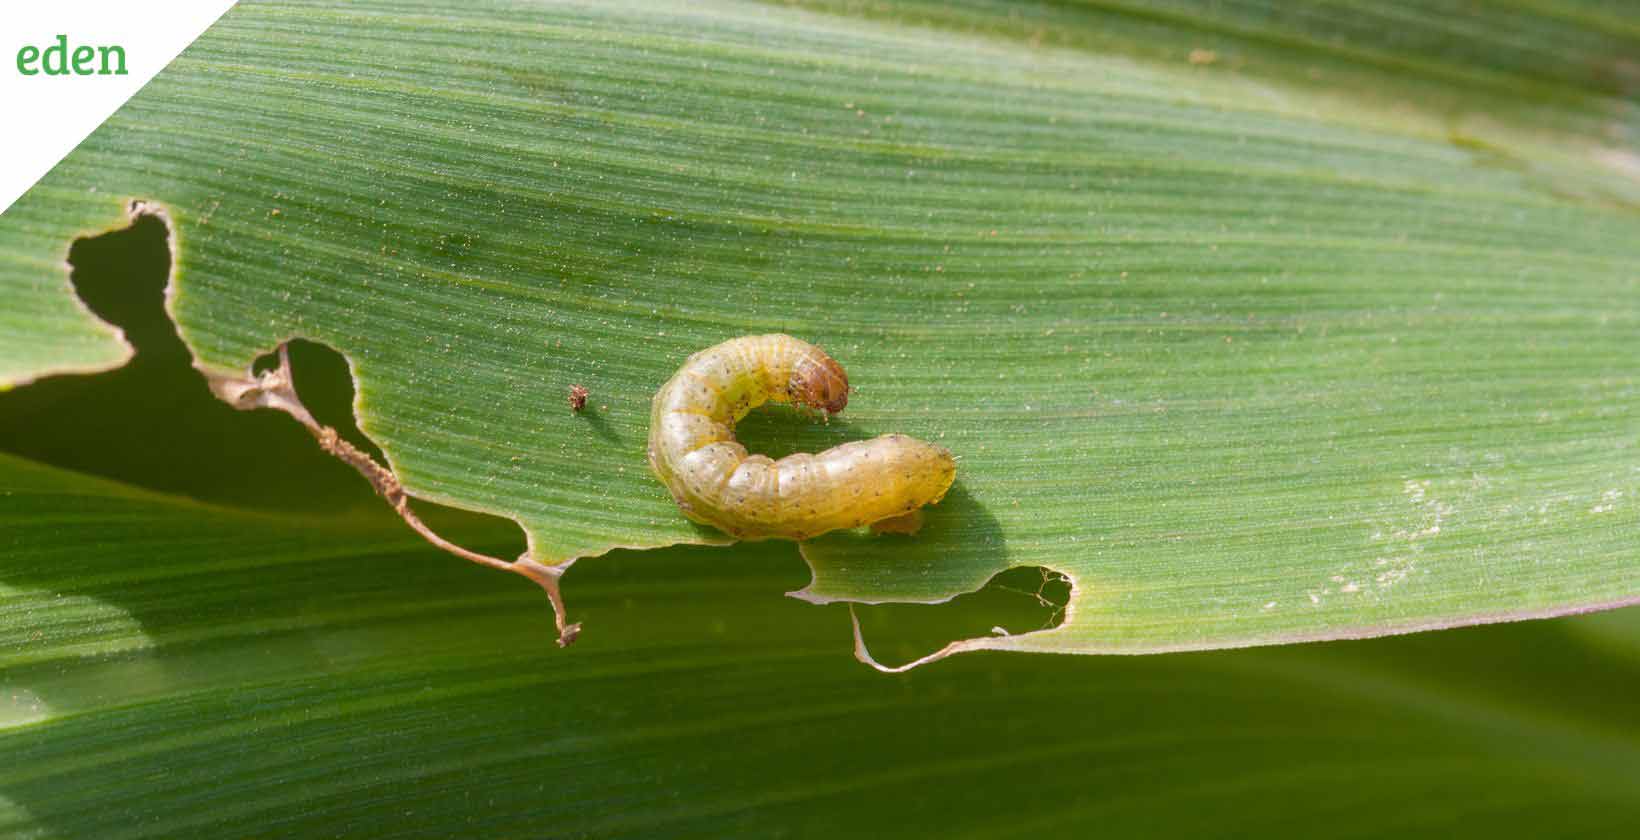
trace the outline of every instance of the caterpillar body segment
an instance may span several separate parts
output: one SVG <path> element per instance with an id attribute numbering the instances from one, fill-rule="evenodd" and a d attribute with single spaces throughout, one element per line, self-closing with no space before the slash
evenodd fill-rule
<path id="1" fill-rule="evenodd" d="M 749 452 L 734 438 L 734 424 L 765 401 L 790 402 L 834 413 L 846 407 L 849 386 L 844 368 L 817 347 L 785 334 L 736 338 L 694 354 L 657 393 L 653 401 L 648 453 L 652 468 L 688 517 L 742 539 L 807 539 L 835 529 L 865 525 L 905 514 L 942 499 L 954 480 L 955 460 L 945 448 L 896 433 L 844 444 L 815 454 L 798 453 L 776 460 Z"/>

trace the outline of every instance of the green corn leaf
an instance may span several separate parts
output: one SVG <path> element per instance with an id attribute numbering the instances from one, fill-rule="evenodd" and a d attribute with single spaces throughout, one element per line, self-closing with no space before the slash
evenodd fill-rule
<path id="1" fill-rule="evenodd" d="M 1367 635 L 1595 609 L 1640 598 L 1636 367 L 1640 252 L 1633 61 L 1640 35 L 1626 17 L 1573 3 L 1493 11 L 1461 6 L 1306 9 L 1157 3 L 1089 9 L 1069 4 L 591 4 L 240 4 L 0 219 L 4 294 L 42 312 L 0 321 L 0 377 L 106 364 L 120 355 L 106 332 L 73 312 L 59 261 L 75 236 L 123 224 L 133 202 L 167 216 L 175 247 L 169 310 L 203 373 L 235 378 L 289 337 L 311 338 L 345 354 L 358 384 L 357 418 L 414 496 L 517 520 L 541 562 L 721 538 L 684 520 L 644 463 L 649 397 L 689 353 L 735 335 L 783 331 L 817 342 L 844 363 L 858 390 L 845 415 L 825 426 L 778 414 L 747 428 L 747 440 L 775 454 L 897 431 L 940 442 L 961 457 L 957 487 L 915 538 L 840 534 L 806 545 L 813 601 L 936 601 L 974 590 L 1006 568 L 1041 565 L 1075 582 L 1064 623 L 1049 632 L 983 638 L 969 646 L 1081 652 L 1149 652 Z M 564 395 L 576 383 L 592 391 L 590 411 L 571 414 Z"/>

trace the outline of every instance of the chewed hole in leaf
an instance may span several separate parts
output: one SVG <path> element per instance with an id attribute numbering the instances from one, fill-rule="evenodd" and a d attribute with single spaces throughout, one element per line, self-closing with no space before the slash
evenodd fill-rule
<path id="1" fill-rule="evenodd" d="M 339 437 L 360 450 L 375 463 L 385 468 L 387 463 L 380 447 L 360 430 L 353 412 L 354 384 L 348 361 L 341 353 L 320 342 L 298 338 L 285 342 L 284 353 L 289 365 L 293 386 L 303 406 L 318 423 L 335 431 Z M 483 553 L 505 558 L 517 557 L 527 551 L 527 542 L 520 527 L 511 519 L 481 512 L 452 508 L 418 498 L 415 502 L 416 515 L 436 532 L 462 535 L 455 540 Z M 253 375 L 266 373 L 280 366 L 280 351 L 274 351 L 259 357 L 252 364 Z"/>
<path id="2" fill-rule="evenodd" d="M 336 430 L 340 436 L 369 455 L 379 463 L 386 463 L 380 448 L 358 428 L 353 412 L 354 387 L 347 359 L 340 353 L 321 343 L 299 338 L 290 340 L 286 345 L 291 367 L 295 377 L 294 385 L 304 405 L 317 421 Z M 278 352 L 270 352 L 256 359 L 252 367 L 253 373 L 259 374 L 275 369 L 279 363 Z"/>
<path id="3" fill-rule="evenodd" d="M 74 241 L 69 252 L 71 286 L 86 305 L 101 318 L 123 330 L 136 353 L 125 366 L 98 374 L 49 377 L 0 394 L 0 435 L 10 452 L 36 460 L 158 491 L 188 496 L 205 501 L 268 509 L 320 511 L 374 504 L 369 493 L 346 468 L 316 450 L 309 435 L 279 416 L 238 413 L 213 397 L 165 310 L 165 288 L 172 265 L 166 222 L 156 214 L 137 215 L 130 226 Z"/>
<path id="4" fill-rule="evenodd" d="M 873 657 L 886 665 L 916 660 L 957 640 L 1019 634 L 1056 628 L 1062 624 L 1073 587 L 1070 579 L 1056 570 L 1038 566 L 1022 566 L 998 573 L 981 589 L 940 604 L 897 604 L 855 605 L 854 610 Z"/>
<path id="5" fill-rule="evenodd" d="M 97 236 L 78 239 L 70 246 L 71 283 L 76 293 L 91 311 L 103 320 L 121 328 L 140 354 L 187 361 L 187 352 L 163 310 L 164 290 L 171 263 L 166 222 L 156 214 L 138 215 L 130 226 Z"/>
<path id="6" fill-rule="evenodd" d="M 130 226 L 74 241 L 70 249 L 71 283 L 76 293 L 97 316 L 122 329 L 136 352 L 126 366 L 99 374 L 49 377 L 0 394 L 0 436 L 13 454 L 154 490 L 188 496 L 207 502 L 252 508 L 320 512 L 359 509 L 388 513 L 357 473 L 319 449 L 306 431 L 277 412 L 239 412 L 213 396 L 165 309 L 165 295 L 172 264 L 167 219 L 138 201 Z M 359 431 L 352 414 L 353 385 L 344 356 L 317 342 L 296 340 L 290 349 L 303 400 L 344 438 L 380 461 L 381 451 Z M 508 518 L 449 508 L 418 500 L 417 511 L 429 525 L 485 552 L 516 558 L 527 544 L 519 526 Z"/>

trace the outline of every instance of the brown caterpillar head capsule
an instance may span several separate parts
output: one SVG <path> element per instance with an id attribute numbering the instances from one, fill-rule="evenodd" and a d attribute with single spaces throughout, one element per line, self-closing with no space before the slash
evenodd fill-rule
<path id="1" fill-rule="evenodd" d="M 820 409 L 828 413 L 839 413 L 845 408 L 848 400 L 849 387 L 846 373 L 839 363 L 824 353 L 804 356 L 793 368 L 791 379 L 788 389 L 793 402 Z"/>

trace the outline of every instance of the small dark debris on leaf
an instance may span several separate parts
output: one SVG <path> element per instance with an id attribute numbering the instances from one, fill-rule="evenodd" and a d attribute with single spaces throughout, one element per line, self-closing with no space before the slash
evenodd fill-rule
<path id="1" fill-rule="evenodd" d="M 575 384 L 570 387 L 568 399 L 573 412 L 581 412 L 585 407 L 590 393 L 588 389 L 581 385 Z"/>

